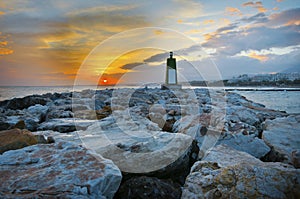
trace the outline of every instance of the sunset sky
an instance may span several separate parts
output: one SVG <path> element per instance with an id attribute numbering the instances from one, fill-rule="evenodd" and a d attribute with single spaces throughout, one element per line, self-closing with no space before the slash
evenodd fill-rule
<path id="1" fill-rule="evenodd" d="M 222 78 L 227 78 L 247 73 L 251 74 L 296 71 L 300 72 L 300 0 L 279 0 L 251 1 L 233 0 L 229 1 L 213 0 L 206 1 L 180 0 L 151 1 L 77 0 L 0 0 L 0 86 L 27 85 L 73 85 L 76 75 L 80 74 L 84 84 L 94 84 L 96 80 L 104 84 L 116 83 L 119 79 L 123 83 L 151 82 L 163 82 L 165 75 L 165 60 L 168 56 L 168 51 L 173 50 L 177 59 L 181 80 L 197 80 L 207 72 L 205 79 L 216 79 L 216 72 L 209 67 L 216 66 Z M 199 70 L 201 75 L 196 74 L 194 70 Z"/>

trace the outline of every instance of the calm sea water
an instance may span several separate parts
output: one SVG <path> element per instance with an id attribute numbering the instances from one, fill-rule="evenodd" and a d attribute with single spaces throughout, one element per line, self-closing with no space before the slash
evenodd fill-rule
<path id="1" fill-rule="evenodd" d="M 268 108 L 285 111 L 289 113 L 300 113 L 300 91 L 241 91 L 235 90 L 234 92 L 238 93 L 255 102 L 263 104 Z M 53 86 L 47 87 L 43 86 L 37 87 L 30 87 L 26 86 L 22 87 L 18 87 L 0 86 L 0 101 L 17 97 L 23 97 L 28 95 L 37 94 L 55 93 L 54 92 L 60 93 L 65 92 L 69 92 L 73 91 L 73 86 Z M 92 86 L 79 86 L 74 90 L 79 91 L 87 89 L 96 89 Z M 99 89 L 105 89 L 104 87 Z"/>

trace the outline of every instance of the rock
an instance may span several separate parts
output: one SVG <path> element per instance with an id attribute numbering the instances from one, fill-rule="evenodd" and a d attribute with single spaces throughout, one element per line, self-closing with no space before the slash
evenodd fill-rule
<path id="1" fill-rule="evenodd" d="M 234 115 L 237 115 L 239 117 L 240 121 L 244 122 L 250 125 L 255 126 L 259 124 L 260 122 L 259 118 L 257 116 L 254 112 L 249 109 L 242 107 L 234 107 Z"/>
<path id="2" fill-rule="evenodd" d="M 299 169 L 300 167 L 300 151 L 298 150 L 294 150 L 292 153 L 291 158 L 292 164 L 293 164 L 295 168 Z"/>
<path id="3" fill-rule="evenodd" d="M 175 110 L 171 110 L 167 113 L 170 114 L 168 115 L 175 116 L 176 112 Z"/>
<path id="4" fill-rule="evenodd" d="M 52 101 L 48 98 L 46 98 L 41 96 L 35 95 L 30 95 L 32 96 L 27 96 L 23 98 L 16 98 L 9 100 L 7 100 L 0 102 L 0 106 L 5 108 L 6 109 L 10 109 L 15 110 L 19 109 L 21 110 L 37 104 L 44 105 Z"/>
<path id="5" fill-rule="evenodd" d="M 45 105 L 46 106 L 39 105 L 41 104 L 37 104 L 33 106 L 31 106 L 26 110 L 25 114 L 20 118 L 23 118 L 25 122 L 26 128 L 31 131 L 36 131 L 37 128 L 39 124 L 45 120 L 46 114 L 49 108 L 49 107 Z"/>
<path id="6" fill-rule="evenodd" d="M 205 154 L 207 150 L 208 150 L 216 144 L 221 134 L 221 129 L 216 125 L 220 121 L 219 123 L 223 123 L 221 122 L 218 116 L 213 116 L 210 114 L 204 113 L 202 114 L 194 115 L 190 116 L 186 116 L 175 122 L 174 126 L 173 127 L 173 132 L 188 135 L 193 139 L 197 141 L 198 146 L 200 150 L 199 157 L 200 158 Z"/>
<path id="7" fill-rule="evenodd" d="M 0 154 L 4 153 L 6 151 L 10 150 L 14 150 L 22 148 L 27 146 L 34 145 L 38 143 L 38 139 L 30 132 L 26 130 L 14 129 L 10 130 L 0 131 Z"/>
<path id="8" fill-rule="evenodd" d="M 112 160 L 119 167 L 122 172 L 130 174 L 146 174 L 150 176 L 162 177 L 164 174 L 164 178 L 171 177 L 181 182 L 181 175 L 187 175 L 192 157 L 197 158 L 197 148 L 193 143 L 193 139 L 189 136 L 178 134 L 163 132 L 161 132 L 157 125 L 146 119 L 137 119 L 138 123 L 126 118 L 129 111 L 125 110 L 126 111 L 115 111 L 113 116 L 110 116 L 97 122 L 84 131 L 78 133 L 83 143 L 89 148 L 93 149 L 104 157 Z M 139 115 L 132 114 L 135 118 Z"/>
<path id="9" fill-rule="evenodd" d="M 95 120 L 97 119 L 97 115 L 95 110 L 78 110 L 74 111 L 73 109 L 74 113 L 74 117 L 77 118 L 91 120 Z"/>
<path id="10" fill-rule="evenodd" d="M 43 116 L 44 117 L 45 116 L 49 108 L 48 106 L 44 105 L 44 106 L 39 104 L 35 104 L 37 105 L 31 106 L 27 109 L 27 112 L 33 115 L 34 115 L 41 120 Z"/>
<path id="11" fill-rule="evenodd" d="M 239 151 L 247 152 L 248 153 L 253 156 L 257 158 L 261 158 L 265 156 L 271 150 L 269 146 L 264 143 L 264 141 L 252 135 L 243 135 L 242 133 L 234 136 L 229 134 L 228 135 L 228 136 L 219 140 L 217 144 L 224 144 L 229 146 Z"/>
<path id="12" fill-rule="evenodd" d="M 294 156 L 293 161 L 292 160 L 292 155 L 293 151 L 300 151 L 300 124 L 295 117 L 291 116 L 287 117 L 279 118 L 272 120 L 267 120 L 265 123 L 265 130 L 263 131 L 262 138 L 271 149 L 270 154 L 266 157 L 266 161 L 279 161 L 292 164 L 294 162 L 300 161 L 300 159 L 296 160 L 294 159 L 300 156 Z"/>
<path id="13" fill-rule="evenodd" d="M 190 173 L 187 178 L 183 189 L 181 198 L 185 199 L 186 198 L 299 198 L 300 194 L 300 171 L 282 163 L 264 163 L 248 154 L 243 152 L 240 152 L 225 146 L 220 145 L 217 146 L 201 161 L 196 162 L 193 166 Z"/>
<path id="14" fill-rule="evenodd" d="M 56 118 L 69 118 L 73 117 L 72 106 L 68 104 L 69 105 L 56 106 L 52 104 L 50 105 L 52 106 L 50 106 L 48 111 L 46 115 L 46 120 L 48 120 Z"/>
<path id="15" fill-rule="evenodd" d="M 64 142 L 54 143 L 46 146 L 40 145 L 36 145 L 13 151 L 9 151 L 0 156 L 0 197 L 3 198 L 88 198 L 113 198 L 113 197 L 119 186 L 122 178 L 120 170 L 114 165 L 112 161 L 108 160 L 93 152 L 75 144 Z"/>
<path id="16" fill-rule="evenodd" d="M 10 128 L 11 124 L 7 121 L 7 117 L 3 115 L 0 115 L 0 130 L 8 130 Z"/>
<path id="17" fill-rule="evenodd" d="M 62 142 L 60 141 L 69 142 L 75 143 L 79 145 L 82 145 L 82 142 L 79 136 L 77 131 L 65 133 L 61 133 L 56 131 L 48 130 L 44 130 L 46 131 L 40 131 L 32 132 L 34 135 L 39 136 L 41 135 L 45 137 L 47 141 L 47 143 Z"/>
<path id="18" fill-rule="evenodd" d="M 38 130 L 50 130 L 57 131 L 61 133 L 65 133 L 74 131 L 79 130 L 83 130 L 87 129 L 87 127 L 91 125 L 96 121 L 92 120 L 87 120 L 75 118 L 61 118 L 57 119 L 52 119 L 41 124 L 40 125 L 38 128 Z"/>
<path id="19" fill-rule="evenodd" d="M 181 194 L 181 188 L 179 184 L 175 183 L 170 180 L 163 179 L 159 179 L 154 177 L 141 176 L 139 177 L 133 177 L 130 179 L 122 183 L 115 197 L 116 198 L 129 199 L 134 198 L 138 199 L 151 198 L 161 198 L 176 199 L 180 198 Z"/>
<path id="20" fill-rule="evenodd" d="M 19 120 L 14 126 L 13 128 L 23 129 L 27 128 L 26 127 L 24 120 Z"/>
<path id="21" fill-rule="evenodd" d="M 97 119 L 100 119 L 98 120 L 108 117 L 112 112 L 111 107 L 109 106 L 105 106 L 101 109 L 96 111 Z"/>
<path id="22" fill-rule="evenodd" d="M 240 151 L 238 151 L 228 146 L 224 145 L 218 145 L 211 149 L 202 160 L 210 162 L 215 162 L 216 164 L 217 162 L 220 167 L 225 167 L 238 164 L 243 163 L 258 165 L 263 164 L 263 162 L 247 153 Z"/>

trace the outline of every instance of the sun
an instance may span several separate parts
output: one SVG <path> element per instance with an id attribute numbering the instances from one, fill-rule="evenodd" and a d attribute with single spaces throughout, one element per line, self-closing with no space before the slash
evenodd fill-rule
<path id="1" fill-rule="evenodd" d="M 109 81 L 107 79 L 103 79 L 103 83 L 107 83 Z"/>

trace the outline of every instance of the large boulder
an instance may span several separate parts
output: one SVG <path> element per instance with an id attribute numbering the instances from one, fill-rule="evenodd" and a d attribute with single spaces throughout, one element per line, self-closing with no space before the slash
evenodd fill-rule
<path id="1" fill-rule="evenodd" d="M 182 176 L 186 176 L 188 173 L 192 159 L 197 157 L 198 148 L 190 136 L 159 131 L 161 129 L 154 123 L 146 119 L 138 119 L 138 124 L 126 118 L 126 114 L 130 111 L 124 110 L 126 111 L 115 111 L 115 117 L 110 116 L 98 121 L 92 125 L 86 130 L 78 133 L 82 141 L 87 147 L 91 148 L 104 157 L 112 160 L 119 167 L 121 171 L 127 174 L 139 174 L 167 178 L 169 177 L 175 179 L 180 182 L 183 182 Z M 139 117 L 136 115 L 132 117 Z"/>
<path id="2" fill-rule="evenodd" d="M 120 171 L 112 162 L 93 152 L 75 144 L 64 142 L 54 143 L 46 146 L 40 145 L 36 145 L 13 151 L 9 151 L 0 156 L 0 197 L 3 198 L 90 198 L 112 198 L 119 187 L 122 177 Z"/>
<path id="3" fill-rule="evenodd" d="M 265 163 L 244 152 L 237 151 L 231 148 L 222 145 L 218 145 L 209 152 L 202 160 L 195 163 L 191 169 L 190 173 L 186 179 L 181 198 L 185 199 L 186 198 L 299 198 L 300 194 L 300 171 L 288 165 L 281 163 Z"/>
<path id="4" fill-rule="evenodd" d="M 265 130 L 263 131 L 262 138 L 266 143 L 266 144 L 270 146 L 272 150 L 266 159 L 268 161 L 279 161 L 288 163 L 293 164 L 297 167 L 297 162 L 300 162 L 299 156 L 295 155 L 300 152 L 300 115 L 298 116 L 291 116 L 287 117 L 277 118 L 273 120 L 267 120 L 265 123 Z"/>
<path id="5" fill-rule="evenodd" d="M 28 146 L 33 145 L 38 143 L 38 138 L 30 132 L 26 130 L 14 129 L 10 130 L 0 131 L 0 154 L 4 153 L 6 151 L 10 150 L 14 150 L 22 148 Z"/>

